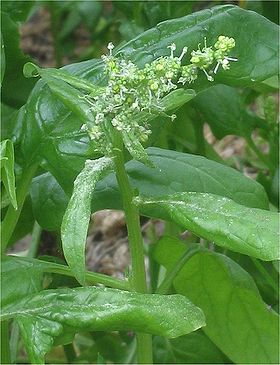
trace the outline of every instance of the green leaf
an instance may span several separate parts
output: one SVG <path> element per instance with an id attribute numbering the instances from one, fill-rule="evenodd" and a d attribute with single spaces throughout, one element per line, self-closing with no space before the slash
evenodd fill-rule
<path id="1" fill-rule="evenodd" d="M 200 156 L 193 155 L 156 148 L 148 148 L 147 152 L 150 160 L 155 168 L 149 168 L 136 161 L 131 161 L 126 164 L 126 168 L 131 185 L 139 191 L 141 195 L 153 197 L 175 193 L 190 191 L 205 192 L 228 197 L 237 203 L 256 208 L 267 209 L 269 204 L 263 187 L 258 183 L 250 179 L 233 169 Z M 36 219 L 44 229 L 56 230 L 60 227 L 62 214 L 68 199 L 63 190 L 72 191 L 72 177 L 69 173 L 70 168 L 67 164 L 72 156 L 66 155 L 69 159 L 65 159 L 65 165 L 57 165 L 65 176 L 64 184 L 60 186 L 50 174 L 43 174 L 33 180 L 31 191 L 32 202 Z M 92 210 L 97 211 L 103 209 L 122 209 L 122 204 L 117 182 L 113 173 L 98 183 L 93 194 Z M 48 217 L 50 211 L 54 211 L 53 217 Z"/>
<path id="2" fill-rule="evenodd" d="M 278 315 L 264 303 L 251 276 L 237 264 L 226 256 L 208 251 L 210 252 L 199 252 L 188 261 L 173 283 L 176 291 L 186 296 L 203 309 L 206 317 L 206 326 L 203 330 L 212 341 L 235 363 L 266 364 L 270 363 L 275 364 L 279 362 L 278 332 Z M 170 245 L 166 240 L 163 244 L 158 245 L 155 252 L 155 256 L 159 262 L 170 269 L 179 259 L 186 248 L 184 244 L 180 243 Z M 172 259 L 168 256 L 171 249 L 174 254 Z"/>
<path id="3" fill-rule="evenodd" d="M 184 228 L 209 241 L 213 241 L 218 245 L 234 251 L 268 261 L 279 259 L 279 249 L 278 245 L 279 239 L 278 213 L 254 208 L 249 208 L 238 204 L 228 198 L 206 193 L 189 192 L 169 195 L 157 198 L 144 198 L 136 197 L 135 201 L 145 215 L 171 221 Z"/>
<path id="4" fill-rule="evenodd" d="M 8 243 L 8 246 L 10 246 L 28 234 L 32 232 L 32 227 L 33 229 L 35 219 L 34 218 L 32 204 L 29 194 L 26 198 L 22 208 L 21 213 L 11 237 Z"/>
<path id="5" fill-rule="evenodd" d="M 156 168 L 149 168 L 135 161 L 131 161 L 126 164 L 126 168 L 131 185 L 139 191 L 140 195 L 151 197 L 158 197 L 164 195 L 175 193 L 191 191 L 210 193 L 228 197 L 238 203 L 249 207 L 265 209 L 269 208 L 266 194 L 262 186 L 233 169 L 200 156 L 188 154 L 157 148 L 147 148 L 148 157 Z M 93 207 L 94 211 L 102 209 L 121 209 L 121 200 L 116 179 L 114 175 L 110 175 L 99 182 L 93 195 Z"/>
<path id="6" fill-rule="evenodd" d="M 5 104 L 1 104 L 1 123 L 2 121 L 1 127 L 2 139 L 6 139 L 11 138 L 12 142 L 16 145 L 20 143 L 20 139 L 22 135 L 23 131 L 22 124 L 24 118 L 25 108 L 24 106 L 17 110 L 17 109 L 10 107 Z"/>
<path id="7" fill-rule="evenodd" d="M 153 341 L 154 355 L 154 363 L 165 364 L 219 364 L 226 364 L 228 361 L 225 356 L 203 332 L 201 329 L 190 334 L 173 339 L 169 339 L 160 337 L 155 337 Z"/>
<path id="8" fill-rule="evenodd" d="M 43 263 L 41 266 L 39 259 L 37 262 L 27 261 L 22 260 L 20 257 L 3 256 L 1 260 L 1 306 L 3 307 L 11 304 L 24 298 L 28 295 L 42 290 L 43 273 L 42 271 Z"/>
<path id="9" fill-rule="evenodd" d="M 98 180 L 111 169 L 113 165 L 113 161 L 109 158 L 103 157 L 97 160 L 87 160 L 84 168 L 77 177 L 74 183 L 74 189 L 63 219 L 61 229 L 61 236 L 63 249 L 66 260 L 78 281 L 83 285 L 85 284 L 85 246 L 88 228 L 91 212 L 91 200 L 92 194 Z"/>
<path id="10" fill-rule="evenodd" d="M 145 63 L 150 62 L 156 57 L 166 53 L 166 47 L 172 43 L 176 44 L 179 53 L 184 46 L 188 46 L 190 50 L 196 49 L 198 43 L 202 42 L 205 36 L 209 45 L 213 44 L 218 36 L 222 34 L 235 38 L 236 46 L 234 49 L 234 55 L 239 60 L 233 64 L 230 71 L 219 71 L 215 78 L 218 82 L 230 85 L 236 85 L 245 86 L 262 81 L 278 73 L 278 27 L 260 15 L 231 5 L 224 6 L 217 6 L 210 9 L 206 9 L 184 17 L 165 21 L 161 23 L 127 43 L 119 52 L 129 56 L 134 61 L 144 66 Z M 254 37 L 247 37 L 248 34 L 254 34 Z M 204 82 L 203 87 L 210 84 Z"/>
<path id="11" fill-rule="evenodd" d="M 97 95 L 103 91 L 103 87 L 97 87 L 93 84 L 87 81 L 72 75 L 68 72 L 61 69 L 47 68 L 43 69 L 32 63 L 28 61 L 23 68 L 23 72 L 24 76 L 28 78 L 41 76 L 47 83 L 53 81 L 53 79 L 57 80 L 61 80 L 76 88 L 89 92 L 93 95 Z"/>
<path id="12" fill-rule="evenodd" d="M 47 80 L 47 83 L 51 90 L 54 94 L 59 99 L 72 111 L 73 111 L 80 120 L 80 123 L 83 123 L 90 119 L 93 119 L 92 113 L 90 109 L 90 105 L 83 98 L 84 94 L 68 84 L 68 83 L 62 80 L 57 80 L 56 78 L 47 76 L 42 78 Z"/>
<path id="13" fill-rule="evenodd" d="M 31 1 L 26 1 L 16 0 L 18 1 L 5 0 L 1 6 L 1 10 L 7 13 L 8 13 L 12 20 L 16 22 L 20 21 L 21 22 L 26 20 L 34 3 L 34 1 L 30 0 Z"/>
<path id="14" fill-rule="evenodd" d="M 3 12 L 1 14 L 3 43 L 5 48 L 5 62 L 6 66 L 2 86 L 2 99 L 5 104 L 14 107 L 21 107 L 26 101 L 35 83 L 35 80 L 27 80 L 22 73 L 22 68 L 25 63 L 32 60 L 31 58 L 23 54 L 19 46 L 19 37 L 18 26 L 10 17 L 7 13 Z M 9 1 L 10 5 L 14 6 L 15 2 Z"/>
<path id="15" fill-rule="evenodd" d="M 38 176 L 33 179 L 30 193 L 33 205 L 34 214 L 38 223 L 46 230 L 51 231 L 59 230 L 69 199 L 55 178 L 49 173 L 45 173 Z"/>
<path id="16" fill-rule="evenodd" d="M 240 94 L 237 89 L 224 85 L 216 85 L 199 94 L 193 101 L 193 102 L 198 112 L 203 116 L 204 121 L 208 123 L 215 136 L 220 139 L 227 135 L 236 135 L 244 137 L 249 137 L 254 129 L 259 126 L 267 128 L 266 122 L 247 113 Z"/>
<path id="17" fill-rule="evenodd" d="M 123 142 L 125 146 L 130 154 L 135 160 L 139 161 L 145 165 L 152 168 L 153 166 L 144 148 L 139 140 L 133 133 L 122 130 L 121 133 Z"/>
<path id="18" fill-rule="evenodd" d="M 68 111 L 55 94 L 50 91 L 49 87 L 45 83 L 44 92 L 38 93 L 44 83 L 40 80 L 32 92 L 32 96 L 26 106 L 26 111 L 23 126 L 22 148 L 25 158 L 32 160 L 44 157 L 47 165 L 43 167 L 52 173 L 63 188 L 67 194 L 71 195 L 73 181 L 84 165 L 86 158 L 93 154 L 89 150 L 89 138 L 86 133 L 80 131 L 82 122 L 75 114 Z M 79 92 L 65 83 L 63 84 L 77 92 Z"/>
<path id="19" fill-rule="evenodd" d="M 168 20 L 149 30 L 132 40 L 120 49 L 118 55 L 123 54 L 142 67 L 159 56 L 168 54 L 167 46 L 174 42 L 177 46 L 178 52 L 186 45 L 191 49 L 196 49 L 198 44 L 206 37 L 209 44 L 213 43 L 220 34 L 224 34 L 235 37 L 236 41 L 235 55 L 240 60 L 234 63 L 230 71 L 218 72 L 217 81 L 225 84 L 245 86 L 249 84 L 255 84 L 278 73 L 278 58 L 277 53 L 278 29 L 276 25 L 256 13 L 244 10 L 239 7 L 229 6 L 222 6 L 200 11 L 182 18 Z M 80 129 L 82 121 L 77 120 L 61 102 L 49 90 L 45 83 L 39 81 L 28 102 L 25 118 L 25 135 L 22 145 L 23 154 L 31 160 L 39 155 L 49 161 L 50 157 L 58 162 L 63 166 L 65 160 L 61 161 L 59 138 L 65 135 L 64 127 L 68 130 L 71 123 L 73 135 L 68 137 L 76 146 L 77 138 L 81 135 Z M 103 72 L 103 64 L 101 60 L 91 60 L 73 64 L 62 69 L 95 85 L 104 85 L 106 78 Z M 200 90 L 210 87 L 203 75 L 196 87 Z M 46 156 L 48 149 L 41 149 L 44 142 L 53 146 L 52 151 Z M 58 181 L 63 185 L 58 176 L 51 165 L 51 171 Z M 254 37 L 249 39 L 246 34 L 254 32 Z M 52 135 L 55 129 L 61 133 L 56 133 L 56 138 Z M 65 96 L 65 102 L 70 100 Z M 86 144 L 90 143 L 88 138 Z"/>
<path id="20" fill-rule="evenodd" d="M 16 318 L 20 326 L 26 347 L 32 363 L 42 363 L 45 355 L 50 349 L 53 343 L 53 338 L 63 333 L 64 329 L 72 328 L 77 332 L 82 330 L 107 331 L 121 330 L 125 331 L 129 330 L 159 335 L 171 338 L 177 337 L 193 331 L 205 325 L 202 311 L 196 307 L 184 297 L 180 295 L 163 296 L 154 294 L 143 294 L 103 288 L 86 287 L 87 288 L 45 290 L 34 296 L 29 296 L 18 302 L 2 308 L 2 319 Z"/>
<path id="21" fill-rule="evenodd" d="M 12 141 L 7 139 L 8 140 L 1 141 L 0 146 L 1 173 L 1 181 L 3 181 L 4 186 L 9 196 L 11 202 L 15 210 L 16 208 L 17 210 L 17 201 L 15 187 L 14 161 L 14 150 Z"/>
<path id="22" fill-rule="evenodd" d="M 196 95 L 195 91 L 191 89 L 178 89 L 173 91 L 167 95 L 162 99 L 161 104 L 165 111 L 171 111 L 176 109 L 180 107 L 195 97 Z"/>

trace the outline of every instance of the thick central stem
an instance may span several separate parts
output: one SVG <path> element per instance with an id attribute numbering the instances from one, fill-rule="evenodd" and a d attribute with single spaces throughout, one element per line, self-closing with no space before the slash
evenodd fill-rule
<path id="1" fill-rule="evenodd" d="M 118 137 L 115 145 L 115 167 L 117 179 L 122 198 L 126 221 L 131 258 L 131 265 L 132 269 L 131 276 L 131 281 L 132 289 L 141 293 L 147 293 L 147 288 L 145 267 L 144 258 L 144 252 L 142 238 L 140 223 L 139 210 L 133 203 L 133 190 L 130 185 L 124 164 L 123 153 L 122 148 L 123 144 L 121 139 Z M 138 363 L 152 363 L 152 339 L 150 335 L 141 333 L 137 333 L 137 351 Z"/>

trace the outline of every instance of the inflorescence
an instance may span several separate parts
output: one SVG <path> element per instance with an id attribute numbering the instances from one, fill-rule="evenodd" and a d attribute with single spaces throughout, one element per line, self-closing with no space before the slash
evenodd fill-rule
<path id="1" fill-rule="evenodd" d="M 175 56 L 176 47 L 174 43 L 169 46 L 171 55 L 160 57 L 141 69 L 130 60 L 115 57 L 112 53 L 114 46 L 111 42 L 108 46 L 109 54 L 102 56 L 105 66 L 105 72 L 108 77 L 108 83 L 103 93 L 96 96 L 85 95 L 84 97 L 88 102 L 94 115 L 94 123 L 89 123 L 81 128 L 88 131 L 90 138 L 94 140 L 99 150 L 108 156 L 112 147 L 106 131 L 109 123 L 120 132 L 129 134 L 140 141 L 145 142 L 151 132 L 146 119 L 141 117 L 141 113 L 159 112 L 164 113 L 164 108 L 160 102 L 163 97 L 177 88 L 179 84 L 193 83 L 197 78 L 200 70 L 203 71 L 209 81 L 214 81 L 213 77 L 221 66 L 225 70 L 230 69 L 230 62 L 238 59 L 228 57 L 228 53 L 235 47 L 235 39 L 220 35 L 214 46 L 207 47 L 206 38 L 202 49 L 198 46 L 197 50 L 192 51 L 189 65 L 182 65 L 182 61 L 187 52 L 187 47 L 184 47 L 179 57 Z"/>

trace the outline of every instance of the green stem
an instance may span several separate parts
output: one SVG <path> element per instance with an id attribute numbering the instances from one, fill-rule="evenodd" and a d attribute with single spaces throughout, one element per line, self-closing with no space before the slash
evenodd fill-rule
<path id="1" fill-rule="evenodd" d="M 32 235 L 32 237 L 30 247 L 28 251 L 27 257 L 33 258 L 36 257 L 38 249 L 38 246 L 40 242 L 40 240 L 42 229 L 39 224 L 35 221 L 33 228 Z"/>
<path id="2" fill-rule="evenodd" d="M 130 290 L 130 286 L 128 282 L 124 280 L 117 279 L 103 274 L 92 272 L 88 272 L 87 270 L 86 275 L 86 282 L 90 283 L 91 284 L 100 284 L 113 288 L 123 290 Z M 62 265 L 56 264 L 52 264 L 52 265 L 48 271 L 51 272 L 64 275 L 67 276 L 74 277 L 74 276 L 71 270 L 67 267 Z"/>
<path id="3" fill-rule="evenodd" d="M 86 271 L 86 281 L 91 284 L 101 284 L 112 288 L 130 291 L 130 286 L 128 281 L 122 280 L 108 276 L 103 274 L 92 272 Z M 65 276 L 74 277 L 74 275 L 68 266 L 63 265 L 51 262 L 44 261 L 36 259 L 24 258 L 20 259 L 35 263 L 39 266 L 39 265 L 43 265 L 42 271 L 46 272 L 60 274 Z"/>
<path id="4" fill-rule="evenodd" d="M 195 247 L 188 249 L 176 263 L 168 274 L 163 281 L 156 291 L 156 294 L 166 294 L 170 288 L 175 278 L 179 273 L 189 259 L 199 251 L 201 251 L 201 247 Z"/>
<path id="5" fill-rule="evenodd" d="M 31 183 L 33 177 L 35 173 L 37 168 L 37 164 L 33 164 L 26 168 L 23 173 L 20 183 L 17 190 L 17 200 L 18 208 L 16 211 L 10 203 L 10 205 L 4 219 L 2 223 L 1 242 L 1 249 L 2 253 L 4 252 L 15 228 L 22 210 L 23 205 Z"/>
<path id="6" fill-rule="evenodd" d="M 146 277 L 144 261 L 144 253 L 138 208 L 133 203 L 133 191 L 130 185 L 127 174 L 125 170 L 122 150 L 118 149 L 115 149 L 115 166 L 117 178 L 123 201 L 123 208 L 125 213 L 131 257 L 132 261 L 131 283 L 134 290 L 141 293 L 146 293 L 147 291 Z"/>
<path id="7" fill-rule="evenodd" d="M 131 258 L 131 265 L 132 269 L 131 274 L 131 285 L 133 290 L 142 293 L 147 293 L 146 272 L 145 273 L 144 252 L 141 232 L 139 210 L 133 203 L 134 196 L 132 186 L 131 188 L 125 168 L 123 154 L 123 144 L 120 136 L 116 132 L 115 137 L 114 157 L 116 174 L 119 187 L 122 197 L 123 207 L 125 214 Z M 152 338 L 150 335 L 142 333 L 136 333 L 137 341 L 137 351 L 138 363 L 152 363 Z"/>
<path id="8" fill-rule="evenodd" d="M 278 291 L 278 286 L 274 281 L 272 277 L 271 277 L 267 271 L 260 262 L 256 259 L 252 257 L 251 258 L 251 259 L 254 264 L 258 270 L 275 292 L 277 295 Z"/>
<path id="9" fill-rule="evenodd" d="M 1 364 L 10 364 L 10 355 L 9 336 L 9 324 L 7 320 L 1 323 Z"/>

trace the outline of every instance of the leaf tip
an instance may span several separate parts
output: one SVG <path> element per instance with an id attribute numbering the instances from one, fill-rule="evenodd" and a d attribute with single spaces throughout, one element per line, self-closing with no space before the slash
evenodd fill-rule
<path id="1" fill-rule="evenodd" d="M 31 62 L 28 62 L 24 65 L 23 70 L 23 75 L 27 78 L 38 77 L 39 75 L 39 67 L 35 65 L 35 64 Z"/>

